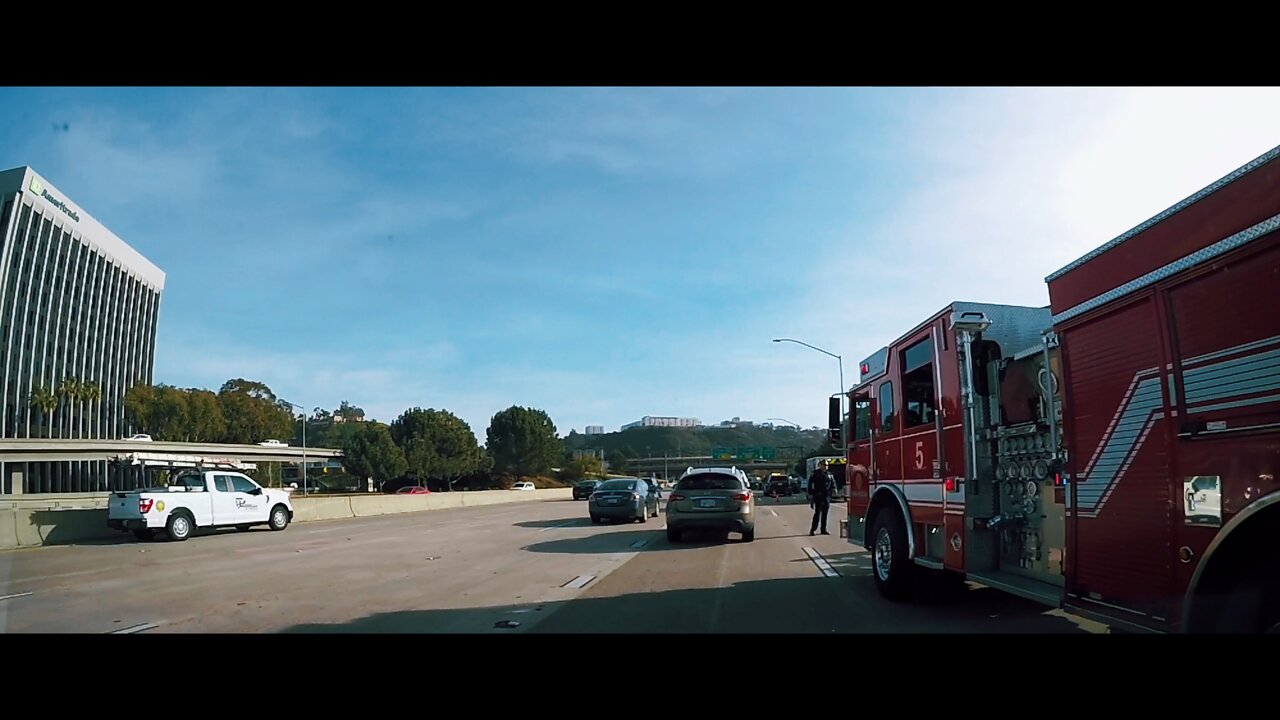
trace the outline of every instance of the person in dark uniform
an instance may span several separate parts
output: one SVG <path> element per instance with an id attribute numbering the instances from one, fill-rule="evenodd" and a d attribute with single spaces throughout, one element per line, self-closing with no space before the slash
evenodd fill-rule
<path id="1" fill-rule="evenodd" d="M 808 480 L 808 493 L 810 497 L 810 504 L 814 511 L 810 533 L 812 537 L 821 527 L 821 534 L 828 535 L 827 522 L 831 496 L 834 490 L 834 480 L 828 471 L 826 461 L 820 461 Z"/>

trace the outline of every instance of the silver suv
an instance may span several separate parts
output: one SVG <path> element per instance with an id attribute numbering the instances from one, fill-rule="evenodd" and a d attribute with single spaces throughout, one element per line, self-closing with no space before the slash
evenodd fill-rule
<path id="1" fill-rule="evenodd" d="M 685 529 L 709 529 L 740 533 L 744 542 L 754 541 L 755 495 L 744 472 L 735 467 L 725 468 L 690 468 L 684 473 L 671 492 L 666 505 L 667 538 L 672 542 L 679 542 Z"/>

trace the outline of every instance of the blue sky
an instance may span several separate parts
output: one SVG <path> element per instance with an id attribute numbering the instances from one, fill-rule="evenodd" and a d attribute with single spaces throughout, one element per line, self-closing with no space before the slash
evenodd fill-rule
<path id="1" fill-rule="evenodd" d="M 845 356 L 845 385 L 857 381 L 857 362 L 952 300 L 1046 305 L 1044 276 L 1280 143 L 1280 89 L 869 88 L 0 88 L 0 170 L 28 164 L 167 273 L 157 341 L 156 382 L 215 389 L 231 376 L 261 380 L 295 404 L 332 408 L 347 399 L 387 422 L 411 406 L 446 408 L 466 419 L 482 442 L 491 415 L 513 404 L 545 408 L 562 433 L 596 423 L 612 430 L 645 414 L 825 423 L 826 397 L 838 388 L 837 361 L 797 345 L 770 343 L 772 337 L 793 337 Z"/>

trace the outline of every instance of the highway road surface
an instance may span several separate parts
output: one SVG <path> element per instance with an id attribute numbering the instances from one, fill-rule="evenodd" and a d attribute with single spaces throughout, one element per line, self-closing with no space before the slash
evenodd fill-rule
<path id="1" fill-rule="evenodd" d="M 802 501 L 760 500 L 755 542 L 696 535 L 674 545 L 666 539 L 662 516 L 644 523 L 593 526 L 584 501 L 537 501 L 366 518 L 296 524 L 279 533 L 259 529 L 202 534 L 184 542 L 140 542 L 124 534 L 118 540 L 0 552 L 0 631 L 11 633 L 262 633 L 266 632 L 515 633 L 1096 633 L 1109 631 L 1104 626 L 973 584 L 952 588 L 922 582 L 919 602 L 903 605 L 883 600 L 874 589 L 867 553 L 837 536 L 844 509 L 832 508 L 829 536 L 808 535 L 810 511 Z"/>

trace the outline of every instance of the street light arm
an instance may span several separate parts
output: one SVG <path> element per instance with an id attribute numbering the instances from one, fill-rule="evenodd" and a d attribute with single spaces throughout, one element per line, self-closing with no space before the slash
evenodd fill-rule
<path id="1" fill-rule="evenodd" d="M 839 360 L 842 360 L 841 356 L 830 352 L 823 349 L 798 340 L 787 338 L 782 338 L 780 339 L 774 339 L 773 342 L 790 342 L 800 344 L 833 357 Z"/>

